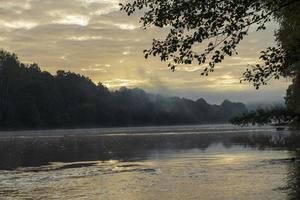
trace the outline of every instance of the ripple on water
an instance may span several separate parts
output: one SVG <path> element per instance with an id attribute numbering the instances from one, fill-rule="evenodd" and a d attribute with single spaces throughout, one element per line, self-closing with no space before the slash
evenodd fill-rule
<path id="1" fill-rule="evenodd" d="M 91 199 L 118 200 L 122 199 L 131 200 L 170 199 L 174 200 L 189 199 L 214 200 L 234 199 L 245 200 L 267 199 L 278 200 L 287 199 L 288 191 L 298 183 L 289 182 L 290 178 L 300 174 L 297 160 L 291 161 L 294 156 L 290 152 L 278 150 L 274 151 L 266 149 L 262 151 L 235 145 L 228 145 L 230 134 L 226 132 L 226 137 L 220 137 L 214 133 L 205 134 L 202 130 L 201 134 L 194 134 L 192 130 L 187 133 L 178 134 L 182 129 L 173 132 L 174 128 L 168 128 L 168 132 L 164 134 L 156 133 L 153 137 L 148 134 L 128 137 L 121 133 L 114 138 L 113 134 L 103 137 L 96 134 L 97 130 L 89 137 L 73 137 L 52 138 L 44 144 L 45 138 L 38 138 L 35 143 L 31 143 L 31 139 L 19 140 L 17 144 L 28 143 L 28 153 L 33 149 L 43 165 L 36 167 L 21 167 L 8 171 L 0 171 L 0 199 L 68 199 L 72 200 Z M 52 144 L 56 156 L 64 158 L 60 160 L 50 154 L 49 160 L 45 161 L 40 149 L 47 153 Z M 62 150 L 56 151 L 55 145 L 64 143 Z M 205 132 L 215 132 L 219 130 L 207 130 Z M 38 149 L 32 148 L 33 144 L 37 145 Z M 69 159 L 69 155 L 79 159 Z M 67 160 L 83 162 L 63 162 Z M 98 160 L 113 159 L 105 161 L 96 161 Z M 240 130 L 234 130 L 235 135 Z M 81 161 L 86 159 L 93 161 Z M 54 160 L 59 162 L 49 162 Z"/>

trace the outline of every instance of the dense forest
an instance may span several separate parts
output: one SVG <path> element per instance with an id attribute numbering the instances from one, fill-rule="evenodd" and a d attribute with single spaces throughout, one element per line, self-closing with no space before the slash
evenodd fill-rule
<path id="1" fill-rule="evenodd" d="M 150 94 L 138 88 L 134 89 L 122 88 L 116 91 L 110 91 L 100 83 L 96 85 L 88 78 L 78 74 L 59 70 L 55 75 L 42 71 L 37 64 L 24 64 L 19 61 L 16 55 L 2 50 L 0 53 L 0 129 L 33 128 L 60 128 L 118 126 L 159 125 L 186 124 L 219 123 L 227 122 L 232 117 L 247 111 L 245 105 L 241 103 L 233 103 L 227 100 L 220 105 L 210 105 L 203 98 L 196 101 L 183 98 L 173 97 L 165 97 L 158 95 Z"/>

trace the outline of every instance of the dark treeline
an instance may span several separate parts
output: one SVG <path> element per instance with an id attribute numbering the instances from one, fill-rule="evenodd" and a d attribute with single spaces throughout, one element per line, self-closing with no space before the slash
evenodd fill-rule
<path id="1" fill-rule="evenodd" d="M 47 72 L 41 71 L 37 64 L 33 64 L 27 65 L 20 62 L 15 54 L 12 54 L 2 50 L 0 53 L 0 128 L 4 129 L 17 128 L 48 128 L 79 127 L 120 126 L 188 124 L 215 123 L 220 123 L 227 122 L 232 117 L 247 111 L 245 105 L 240 103 L 232 103 L 226 100 L 220 105 L 209 105 L 203 98 L 196 101 L 183 98 L 173 97 L 164 97 L 147 93 L 140 89 L 132 89 L 122 88 L 117 91 L 110 91 L 100 83 L 96 85 L 88 78 L 78 74 L 59 70 L 55 76 Z"/>
<path id="2" fill-rule="evenodd" d="M 253 125 L 265 125 L 269 124 L 278 125 L 286 125 L 298 127 L 299 123 L 300 115 L 293 110 L 280 106 L 282 107 L 275 107 L 267 109 L 263 109 L 261 108 L 254 111 L 251 111 L 247 113 L 243 113 L 243 114 L 239 116 L 233 117 L 230 121 L 232 124 L 244 126 Z"/>

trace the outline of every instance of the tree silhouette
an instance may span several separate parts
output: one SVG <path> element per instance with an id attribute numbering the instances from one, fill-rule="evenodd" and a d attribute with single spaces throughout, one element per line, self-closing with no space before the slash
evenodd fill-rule
<path id="1" fill-rule="evenodd" d="M 249 34 L 249 28 L 253 25 L 257 25 L 257 31 L 262 30 L 266 28 L 265 24 L 275 16 L 280 19 L 282 10 L 288 10 L 295 7 L 299 8 L 299 0 L 276 0 L 272 1 L 268 0 L 209 0 L 205 1 L 191 0 L 184 1 L 180 0 L 170 0 L 166 1 L 162 0 L 136 0 L 131 3 L 121 4 L 121 10 L 125 11 L 130 16 L 138 10 L 145 10 L 144 15 L 140 18 L 143 28 L 147 29 L 152 26 L 168 29 L 168 34 L 164 40 L 153 39 L 152 48 L 144 51 L 146 59 L 149 55 L 160 56 L 160 60 L 169 62 L 169 66 L 173 71 L 180 64 L 193 64 L 191 63 L 203 64 L 207 62 L 207 58 L 209 58 L 208 65 L 204 70 L 202 75 L 207 75 L 215 70 L 215 65 L 223 61 L 226 56 L 231 56 L 238 53 L 236 50 L 237 45 Z M 290 70 L 288 68 L 290 63 L 286 61 L 288 53 L 286 48 L 279 45 L 279 47 L 273 47 L 263 51 L 260 58 L 265 63 L 262 65 L 257 65 L 245 71 L 244 78 L 240 81 L 246 81 L 253 82 L 254 86 L 258 89 L 260 85 L 264 85 L 271 78 L 289 75 Z M 208 43 L 202 52 L 195 51 L 196 45 Z"/>
<path id="2" fill-rule="evenodd" d="M 300 124 L 299 120 L 300 108 L 300 73 L 299 69 L 300 57 L 300 29 L 300 0 L 277 0 L 273 1 L 269 0 L 213 0 L 203 1 L 189 0 L 185 1 L 177 0 L 171 0 L 167 1 L 159 0 L 154 1 L 150 0 L 136 0 L 131 3 L 120 4 L 122 10 L 131 15 L 139 10 L 144 10 L 144 14 L 140 20 L 144 29 L 154 26 L 162 28 L 169 32 L 164 40 L 153 39 L 152 48 L 144 51 L 146 59 L 149 55 L 160 56 L 161 60 L 169 62 L 169 66 L 173 71 L 180 64 L 189 64 L 196 63 L 200 65 L 206 63 L 208 59 L 208 66 L 204 70 L 202 75 L 207 75 L 215 70 L 215 65 L 223 61 L 226 56 L 231 56 L 238 53 L 236 50 L 237 45 L 248 35 L 249 29 L 252 25 L 257 25 L 257 31 L 266 29 L 266 23 L 273 18 L 279 23 L 280 27 L 276 34 L 277 46 L 268 48 L 264 51 L 262 51 L 260 57 L 261 63 L 253 66 L 249 65 L 241 78 L 241 82 L 246 81 L 252 83 L 257 90 L 263 85 L 266 85 L 270 79 L 284 77 L 292 78 L 293 82 L 287 91 L 287 96 L 286 98 L 287 110 L 282 109 L 281 116 L 285 116 L 290 113 L 289 119 L 293 119 L 293 124 Z M 271 114 L 275 114 L 276 108 L 273 112 L 267 111 L 267 114 L 259 115 L 260 111 L 253 113 L 249 113 L 233 120 L 233 122 L 243 124 L 246 120 L 250 123 L 262 123 L 259 119 L 264 118 L 263 123 L 270 122 Z M 195 47 L 201 45 L 205 45 L 202 52 L 195 51 Z"/>
<path id="3" fill-rule="evenodd" d="M 100 83 L 94 84 L 90 79 L 79 74 L 58 70 L 55 76 L 41 70 L 37 64 L 26 65 L 20 62 L 15 54 L 11 54 L 2 50 L 0 54 L 1 79 L 0 92 L 0 128 L 43 128 L 68 127 L 72 128 L 81 127 L 116 126 L 159 125 L 185 124 L 216 123 L 227 122 L 230 118 L 243 112 L 247 111 L 245 105 L 238 103 L 232 103 L 226 100 L 221 106 L 210 105 L 203 101 L 195 101 L 173 97 L 171 98 L 147 93 L 140 89 L 134 89 L 122 88 L 116 91 L 110 91 Z"/>

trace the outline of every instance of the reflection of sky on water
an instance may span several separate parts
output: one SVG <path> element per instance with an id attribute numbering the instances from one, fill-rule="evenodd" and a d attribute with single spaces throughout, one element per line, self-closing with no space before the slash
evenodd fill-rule
<path id="1" fill-rule="evenodd" d="M 122 199 L 134 200 L 143 199 L 279 199 L 297 199 L 299 195 L 300 172 L 298 161 L 292 162 L 290 158 L 299 156 L 295 150 L 289 149 L 283 145 L 279 147 L 278 140 L 267 140 L 270 135 L 275 135 L 277 139 L 279 134 L 288 135 L 287 132 L 274 132 L 270 129 L 259 132 L 259 137 L 252 135 L 258 133 L 257 129 L 238 132 L 234 130 L 230 133 L 216 133 L 215 129 L 208 134 L 200 128 L 193 127 L 192 130 L 201 134 L 158 134 L 154 135 L 146 134 L 131 136 L 121 135 L 100 137 L 95 135 L 82 136 L 44 137 L 35 138 L 13 137 L 9 139 L 5 136 L 0 139 L 0 156 L 2 169 L 12 169 L 9 171 L 0 169 L 0 196 L 13 199 L 29 198 L 38 199 Z M 289 140 L 284 140 L 286 145 L 290 141 L 295 141 L 296 136 Z M 187 126 L 184 131 L 191 132 Z M 255 142 L 259 138 L 259 145 Z M 167 132 L 172 132 L 170 127 Z M 267 136 L 262 140 L 263 135 Z"/>

